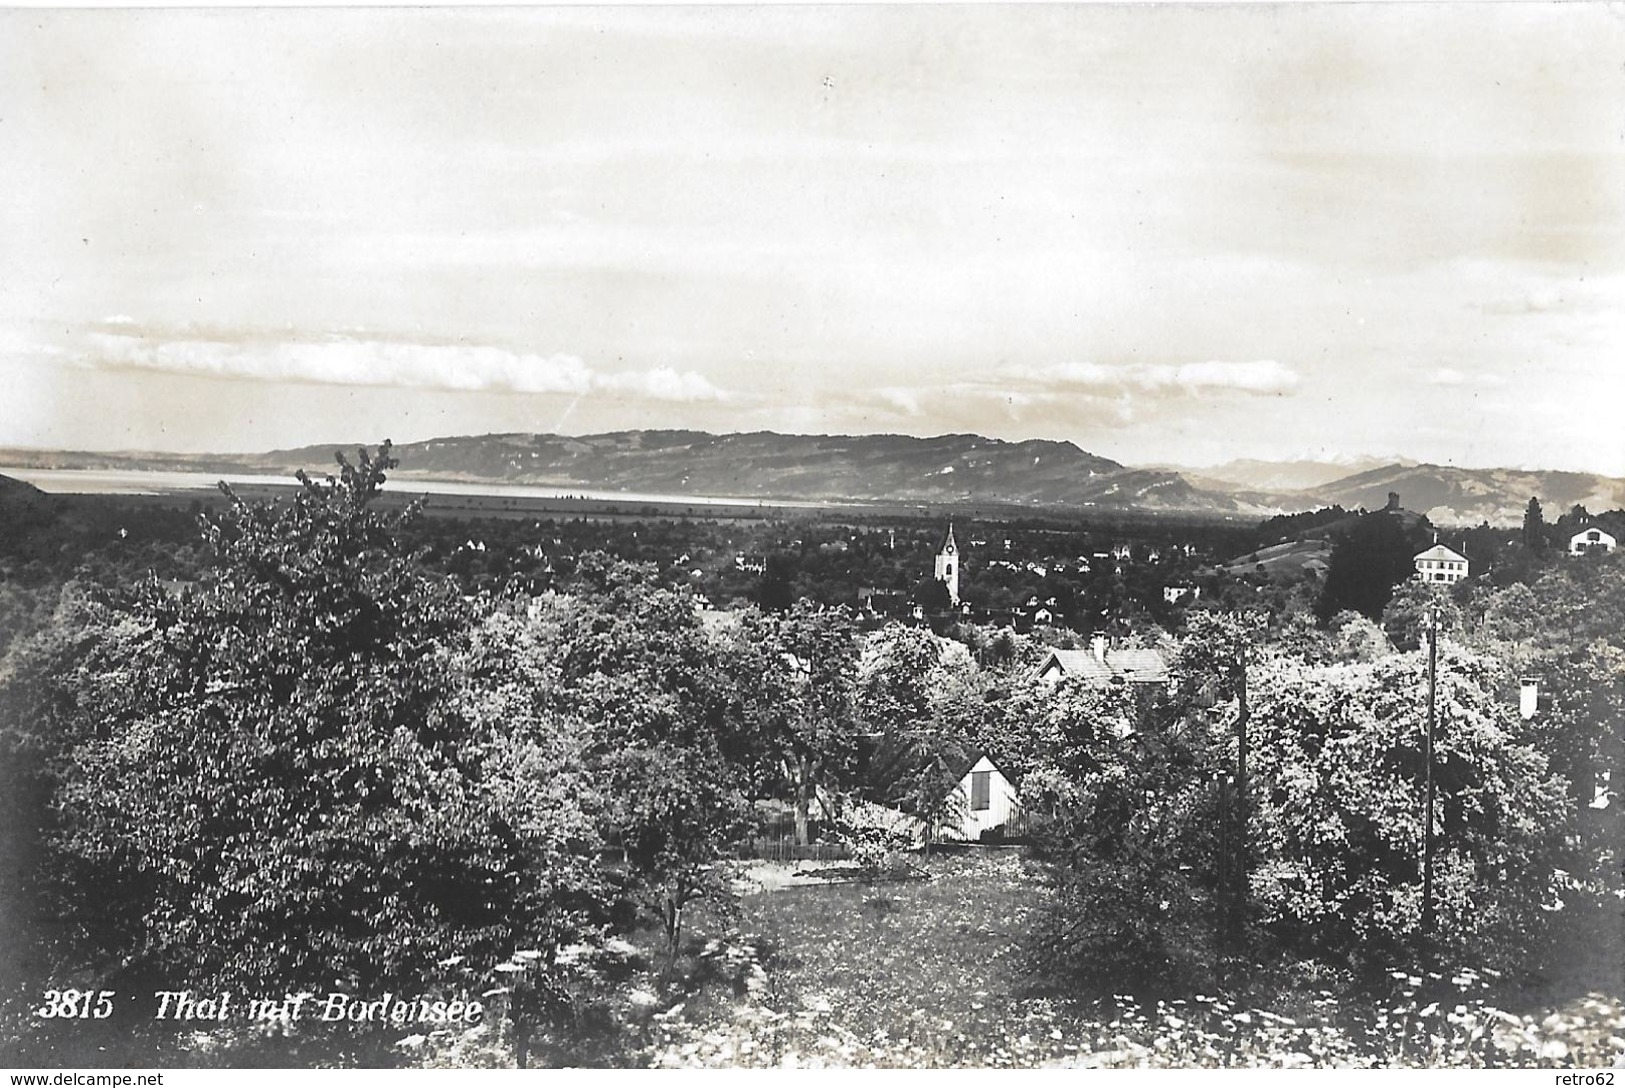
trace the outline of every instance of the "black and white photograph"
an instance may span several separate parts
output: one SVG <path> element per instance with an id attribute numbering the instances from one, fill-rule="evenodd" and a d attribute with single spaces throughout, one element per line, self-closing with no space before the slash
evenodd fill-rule
<path id="1" fill-rule="evenodd" d="M 1625 1064 L 1625 77 L 1625 6 L 1513 3 L 1076 3 L 0 8 L 0 1062 L 14 1084 L 155 1085 L 190 1070 L 834 1069 L 1542 1069 L 1559 1084 L 1609 1085 Z"/>

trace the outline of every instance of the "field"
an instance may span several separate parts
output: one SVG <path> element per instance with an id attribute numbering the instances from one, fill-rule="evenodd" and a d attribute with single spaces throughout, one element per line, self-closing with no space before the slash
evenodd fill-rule
<path id="1" fill-rule="evenodd" d="M 1023 980 L 1021 937 L 1039 901 L 1040 873 L 1015 848 L 934 857 L 923 865 L 924 879 L 878 883 L 818 883 L 767 872 L 769 889 L 744 896 L 735 943 L 714 940 L 700 953 L 718 964 L 710 983 L 683 1004 L 653 1016 L 651 1062 L 661 1066 L 849 1066 L 918 1067 L 1071 1065 L 1088 1067 L 1201 1066 L 1605 1066 L 1625 1060 L 1625 1013 L 1618 996 L 1591 995 L 1524 1015 L 1498 1010 L 1484 998 L 1491 982 L 1468 970 L 1448 979 L 1396 976 L 1394 999 L 1382 1007 L 1348 1009 L 1326 992 L 1304 994 L 1289 1010 L 1250 1008 L 1206 996 L 1141 1008 L 1128 999 L 1072 1004 L 1031 992 Z"/>

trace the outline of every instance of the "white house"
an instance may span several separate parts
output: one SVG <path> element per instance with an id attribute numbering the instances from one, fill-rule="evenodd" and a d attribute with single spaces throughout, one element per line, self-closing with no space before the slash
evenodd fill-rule
<path id="1" fill-rule="evenodd" d="M 1469 574 L 1469 563 L 1468 558 L 1443 545 L 1436 544 L 1415 556 L 1416 577 L 1425 582 L 1447 584 L 1454 584 L 1467 578 Z"/>
<path id="2" fill-rule="evenodd" d="M 1023 812 L 1017 788 L 983 752 L 976 751 L 965 760 L 957 782 L 948 793 L 953 796 L 943 808 L 948 815 L 935 826 L 930 837 L 933 841 L 978 842 L 985 831 L 1003 827 L 1009 835 L 1023 831 Z M 920 846 L 926 842 L 926 824 L 920 817 L 891 807 L 846 797 L 838 806 L 821 790 L 815 798 L 819 818 L 828 819 L 838 810 L 846 820 L 856 825 L 888 831 Z"/>
<path id="3" fill-rule="evenodd" d="M 938 828 L 937 837 L 949 840 L 978 841 L 983 832 L 998 828 L 1012 828 L 1020 819 L 1021 805 L 1017 789 L 984 753 L 974 753 L 954 789 L 958 796 L 955 803 L 949 807 L 950 817 Z"/>
<path id="4" fill-rule="evenodd" d="M 1617 546 L 1616 538 L 1602 529 L 1593 526 L 1576 533 L 1571 539 L 1569 545 L 1569 554 L 1578 556 L 1593 551 L 1612 552 Z"/>

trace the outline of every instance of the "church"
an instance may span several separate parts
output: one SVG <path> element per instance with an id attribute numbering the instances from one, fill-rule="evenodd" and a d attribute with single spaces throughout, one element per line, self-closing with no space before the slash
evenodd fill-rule
<path id="1" fill-rule="evenodd" d="M 935 560 L 935 578 L 946 586 L 951 604 L 956 607 L 960 604 L 959 585 L 960 561 L 951 519 L 946 538 Z"/>

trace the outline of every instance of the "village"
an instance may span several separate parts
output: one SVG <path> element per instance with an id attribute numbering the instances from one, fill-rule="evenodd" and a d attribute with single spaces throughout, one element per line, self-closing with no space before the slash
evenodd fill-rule
<path id="1" fill-rule="evenodd" d="M 931 580 L 915 592 L 859 590 L 860 616 L 881 624 L 905 623 L 939 632 L 950 631 L 985 662 L 987 644 L 999 629 L 1035 637 L 1027 654 L 1030 679 L 1049 689 L 1064 681 L 1089 691 L 1126 690 L 1143 706 L 1173 694 L 1173 640 L 1150 624 L 1117 626 L 1105 611 L 1097 628 L 1079 636 L 1053 595 L 1004 609 L 979 608 L 961 595 L 964 557 L 951 522 L 933 561 Z M 981 747 L 957 755 L 945 779 L 953 783 L 930 807 L 936 816 L 925 818 L 872 804 L 861 804 L 856 818 L 900 836 L 922 849 L 932 842 L 1002 842 L 1022 838 L 1027 827 L 1019 788 Z M 1221 594 L 1226 577 L 1257 589 L 1273 583 L 1276 591 L 1324 590 L 1335 532 L 1250 553 L 1243 561 L 1196 568 L 1186 583 L 1163 585 L 1163 602 L 1170 606 L 1195 604 L 1205 588 L 1213 598 Z M 1408 592 L 1411 601 L 1423 601 L 1470 580 L 1475 572 L 1467 555 L 1441 543 L 1422 517 L 1404 510 L 1396 493 L 1376 516 L 1406 527 L 1412 534 L 1431 531 L 1434 543 L 1412 555 L 1410 580 L 1427 592 Z M 999 557 L 984 560 L 989 571 L 1024 571 L 1041 579 L 1073 571 L 1087 575 L 1095 565 L 1119 579 L 1139 560 L 1154 570 L 1164 557 L 1162 547 L 1116 543 L 1109 550 L 1069 559 L 1048 557 L 1019 564 Z M 844 850 L 808 844 L 808 829 L 847 817 L 839 798 L 815 798 L 816 822 L 768 821 L 780 837 L 752 839 L 751 851 L 778 859 L 844 857 Z M 1557 531 L 1556 546 L 1572 560 L 1610 555 L 1617 546 L 1617 537 L 1581 510 Z M 1520 716 L 1527 721 L 1541 708 L 1540 677 L 1520 677 L 1515 696 Z M 728 619 L 703 596 L 699 600 L 701 621 L 712 631 L 727 627 Z M 1611 770 L 1599 768 L 1593 799 L 1604 809 L 1612 796 Z M 1171 558 L 1196 558 L 1196 545 L 1174 543 L 1166 547 Z M 765 574 L 766 564 L 735 557 L 740 569 Z M 991 555 L 1008 554 L 1012 541 L 1005 537 Z M 989 541 L 972 537 L 971 548 L 986 549 Z M 807 662 L 791 659 L 802 675 L 810 672 Z M 1006 634 L 1004 655 L 1016 653 Z M 889 532 L 888 550 L 895 550 L 895 532 Z M 1516 537 L 1507 536 L 1505 544 L 1522 545 Z M 1284 567 L 1288 555 L 1299 563 Z"/>
<path id="2" fill-rule="evenodd" d="M 190 512 L 111 499 L 29 506 L 28 531 L 8 540 L 0 685 L 13 802 L 37 876 L 7 892 L 46 948 L 71 925 L 112 944 L 145 933 L 129 962 L 191 993 L 241 991 L 257 973 L 332 988 L 283 934 L 320 925 L 336 896 L 386 897 L 394 959 L 336 943 L 351 991 L 485 1002 L 483 1024 L 372 1040 L 366 1061 L 384 1064 L 1008 1064 L 1281 1063 L 1298 1051 L 1248 1028 L 1207 1052 L 1109 1041 L 1102 1025 L 1136 1016 L 1153 1033 L 1197 994 L 1255 992 L 1249 1023 L 1310 1016 L 1329 1062 L 1379 1065 L 1442 1026 L 1419 1012 L 1449 998 L 1494 1041 L 1489 1063 L 1536 1063 L 1554 1043 L 1536 1024 L 1562 1007 L 1569 1057 L 1588 1062 L 1619 1020 L 1607 948 L 1619 886 L 1625 576 L 1616 547 L 1621 512 L 1569 511 L 1549 525 L 1533 500 L 1522 527 L 1437 528 L 1394 496 L 1378 511 L 1323 509 L 1249 525 L 1150 518 L 1111 524 L 942 517 L 466 519 L 374 504 L 394 463 L 387 449 L 281 501 L 227 501 Z M 286 1044 L 227 1026 L 204 1041 L 168 1032 L 137 1002 L 83 1036 L 84 1044 L 190 1064 Z M 1440 973 L 1394 996 L 1419 1010 L 1413 1029 L 1386 1035 L 1357 1011 L 1425 963 Z M 346 869 L 380 819 L 405 821 L 426 848 Z M 313 1023 L 300 1046 L 341 1063 L 355 1041 Z M 46 1049 L 80 1045 L 39 1021 L 11 1045 Z M 101 966 L 101 989 L 128 990 L 131 967 Z M 423 817 L 459 782 L 457 820 Z M 187 902 L 182 930 L 139 921 L 172 911 Z M 289 803 L 317 818 L 268 825 Z"/>
<path id="3" fill-rule="evenodd" d="M 17 1085 L 201 1084 L 246 1068 L 340 1080 L 397 1068 L 425 1081 L 513 1078 L 509 1070 L 1333 1070 L 1500 1069 L 1600 1088 L 1625 1069 L 1625 455 L 1621 442 L 1625 26 L 1618 3 L 988 3 L 90 6 L 0 6 L 0 1066 Z"/>

